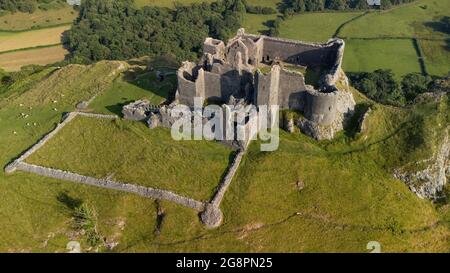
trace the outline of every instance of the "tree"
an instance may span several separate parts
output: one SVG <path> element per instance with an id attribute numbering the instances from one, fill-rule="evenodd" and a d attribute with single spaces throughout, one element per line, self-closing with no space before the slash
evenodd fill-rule
<path id="1" fill-rule="evenodd" d="M 178 60 L 193 59 L 197 58 L 201 52 L 204 38 L 209 36 L 220 39 L 226 40 L 236 33 L 245 12 L 245 6 L 241 0 L 227 0 L 210 3 L 194 4 L 190 6 L 176 5 L 174 9 L 147 6 L 141 9 L 134 8 L 134 0 L 85 0 L 80 7 L 79 17 L 70 31 L 67 32 L 63 38 L 63 44 L 71 53 L 71 60 L 84 63 L 106 59 L 122 60 L 146 55 L 150 56 L 170 54 L 176 56 Z"/>
<path id="2" fill-rule="evenodd" d="M 327 9 L 340 10 L 344 10 L 348 8 L 347 4 L 347 0 L 326 0 L 325 6 Z"/>
<path id="3" fill-rule="evenodd" d="M 403 93 L 407 101 L 413 101 L 416 97 L 416 96 L 425 92 L 428 90 L 429 86 L 432 81 L 431 77 L 427 76 L 423 76 L 422 74 L 416 73 L 411 73 L 404 76 L 401 83 Z"/>
<path id="4" fill-rule="evenodd" d="M 305 0 L 305 7 L 306 11 L 321 11 L 325 9 L 325 0 Z"/>
<path id="5" fill-rule="evenodd" d="M 383 103 L 398 105 L 404 104 L 405 99 L 398 83 L 395 79 L 394 75 L 391 70 L 381 70 L 381 69 L 373 72 L 369 72 L 353 74 L 350 73 L 349 75 L 353 85 L 357 89 L 365 94 L 370 98 L 378 102 Z"/>

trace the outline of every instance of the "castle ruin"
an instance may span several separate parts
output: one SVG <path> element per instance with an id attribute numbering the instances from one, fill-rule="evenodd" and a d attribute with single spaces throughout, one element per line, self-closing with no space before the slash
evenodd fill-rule
<path id="1" fill-rule="evenodd" d="M 249 34 L 245 33 L 244 29 L 240 29 L 235 37 L 229 40 L 227 44 L 222 41 L 211 38 L 207 38 L 204 43 L 203 50 L 204 55 L 199 63 L 185 62 L 177 72 L 178 84 L 176 99 L 178 103 L 193 107 L 195 97 L 201 97 L 210 103 L 219 104 L 229 104 L 237 99 L 256 106 L 267 105 L 278 105 L 283 110 L 290 110 L 301 113 L 301 117 L 294 122 L 303 132 L 317 139 L 330 139 L 334 137 L 335 133 L 343 129 L 346 120 L 353 114 L 355 102 L 348 86 L 348 81 L 341 67 L 346 43 L 340 39 L 331 39 L 326 44 L 307 43 L 303 42 Z"/>

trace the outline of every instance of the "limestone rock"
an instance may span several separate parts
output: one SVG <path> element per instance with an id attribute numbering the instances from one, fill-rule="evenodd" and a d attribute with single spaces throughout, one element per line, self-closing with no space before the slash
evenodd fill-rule
<path id="1" fill-rule="evenodd" d="M 446 134 L 437 152 L 434 157 L 415 163 L 421 166 L 425 165 L 425 168 L 422 168 L 417 171 L 412 171 L 404 170 L 407 168 L 400 168 L 394 171 L 394 177 L 401 180 L 407 184 L 412 191 L 421 198 L 426 198 L 435 200 L 439 198 L 447 182 L 447 180 L 450 176 L 450 147 L 449 132 L 450 128 L 447 128 Z"/>

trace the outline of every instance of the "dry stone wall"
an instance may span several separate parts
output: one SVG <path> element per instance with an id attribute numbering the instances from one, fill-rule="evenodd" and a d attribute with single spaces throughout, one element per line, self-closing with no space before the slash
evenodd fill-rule
<path id="1" fill-rule="evenodd" d="M 42 147 L 63 128 L 77 116 L 82 116 L 91 118 L 108 119 L 117 119 L 119 116 L 90 113 L 78 112 L 71 112 L 64 116 L 62 122 L 57 125 L 55 129 L 45 136 L 17 159 L 5 167 L 5 173 L 12 173 L 18 170 L 36 174 L 41 176 L 73 182 L 86 185 L 136 194 L 143 197 L 169 201 L 202 212 L 201 217 L 203 223 L 209 227 L 217 227 L 221 224 L 223 216 L 219 206 L 238 168 L 244 153 L 243 149 L 239 151 L 228 170 L 224 180 L 220 183 L 217 191 L 214 197 L 210 203 L 205 203 L 186 197 L 177 194 L 170 191 L 141 186 L 113 180 L 108 178 L 101 179 L 83 175 L 63 170 L 40 166 L 24 162 L 27 158 Z"/>
<path id="2" fill-rule="evenodd" d="M 223 199 L 225 194 L 229 187 L 237 171 L 245 153 L 245 150 L 239 150 L 234 159 L 228 170 L 226 175 L 223 180 L 220 184 L 213 198 L 210 203 L 205 206 L 205 209 L 201 215 L 202 222 L 208 227 L 213 228 L 220 226 L 223 220 L 223 214 L 220 209 L 220 205 Z"/>
<path id="3" fill-rule="evenodd" d="M 68 181 L 114 190 L 132 193 L 149 198 L 166 200 L 200 211 L 204 210 L 204 203 L 178 195 L 169 191 L 128 184 L 108 179 L 99 179 L 74 173 L 62 170 L 54 169 L 30 164 L 23 162 L 19 162 L 16 167 L 16 169 L 47 177 Z"/>

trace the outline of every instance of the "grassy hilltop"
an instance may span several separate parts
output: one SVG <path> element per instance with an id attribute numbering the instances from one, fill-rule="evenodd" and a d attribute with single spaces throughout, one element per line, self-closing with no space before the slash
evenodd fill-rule
<path id="1" fill-rule="evenodd" d="M 373 105 L 365 133 L 358 134 L 350 128 L 332 141 L 317 142 L 299 133 L 289 134 L 282 132 L 279 151 L 270 153 L 260 152 L 258 142 L 253 143 L 222 203 L 225 224 L 216 230 L 204 229 L 195 211 L 167 202 L 158 202 L 129 194 L 80 185 L 21 172 L 10 175 L 0 172 L 0 251 L 65 252 L 67 241 L 76 240 L 81 241 L 83 251 L 96 251 L 91 232 L 83 234 L 72 224 L 80 207 L 87 206 L 96 212 L 90 214 L 98 226 L 98 235 L 118 244 L 112 251 L 126 252 L 153 251 L 274 251 L 278 252 L 323 251 L 328 252 L 345 251 L 366 252 L 367 242 L 375 240 L 382 244 L 382 251 L 434 251 L 449 252 L 450 211 L 447 203 L 435 204 L 418 198 L 401 182 L 392 177 L 392 169 L 430 156 L 435 150 L 444 126 L 449 124 L 449 96 L 438 101 L 425 103 L 409 108 L 396 108 L 375 104 L 354 90 L 359 106 Z M 71 169 L 93 175 L 119 177 L 124 180 L 149 182 L 178 191 L 192 193 L 200 198 L 213 192 L 214 184 L 202 178 L 214 163 L 214 177 L 220 176 L 228 153 L 224 147 L 209 143 L 179 144 L 168 139 L 166 130 L 151 131 L 140 124 L 108 123 L 90 119 L 82 119 L 74 122 L 30 160 L 43 164 Z M 150 74 L 145 83 L 139 81 L 141 75 L 149 72 L 137 69 L 124 62 L 101 62 L 89 66 L 71 65 L 60 69 L 49 68 L 25 77 L 6 90 L 0 90 L 0 165 L 5 166 L 54 127 L 64 112 L 73 111 L 77 102 L 98 96 L 91 106 L 93 112 L 118 113 L 116 106 L 140 96 L 156 101 L 163 100 L 171 91 L 171 77 L 160 83 Z M 194 176 L 208 185 L 196 193 L 193 185 L 177 185 L 181 178 L 189 183 Z M 166 156 L 159 163 L 154 156 L 153 145 L 157 152 L 182 153 L 184 163 L 178 157 Z M 129 162 L 122 161 L 120 166 L 114 166 L 115 157 L 107 158 L 112 151 L 131 157 Z M 186 172 L 186 178 L 177 177 L 179 170 L 197 169 L 195 173 Z M 136 93 L 123 92 L 128 85 L 134 86 Z M 126 172 L 127 163 L 137 172 Z M 306 186 L 300 191 L 297 185 L 300 181 Z M 116 144 L 127 141 L 126 146 L 121 147 Z"/>

